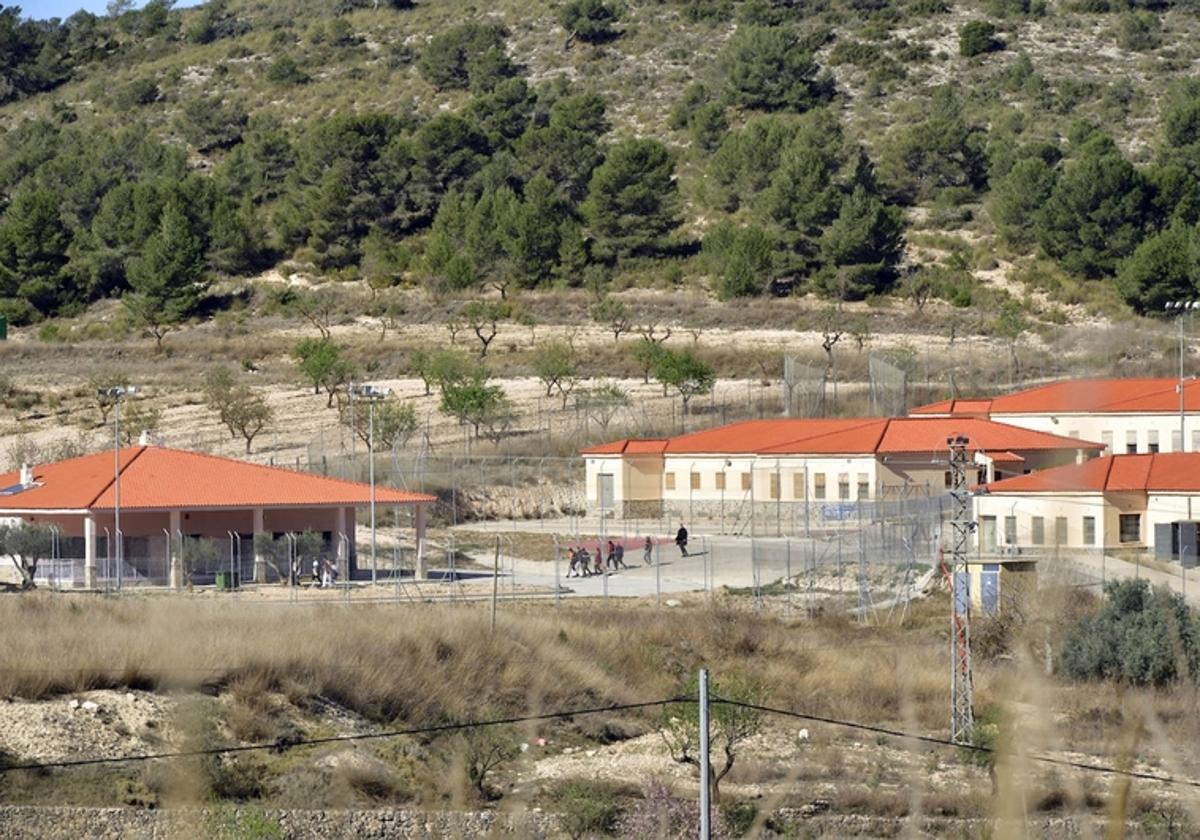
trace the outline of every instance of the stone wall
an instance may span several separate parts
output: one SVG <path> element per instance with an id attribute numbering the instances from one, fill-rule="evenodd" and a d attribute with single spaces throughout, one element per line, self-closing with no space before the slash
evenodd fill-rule
<path id="1" fill-rule="evenodd" d="M 436 838 L 511 837 L 538 839 L 560 836 L 554 817 L 534 812 L 511 814 L 495 812 L 428 812 L 404 810 L 311 810 L 205 809 L 149 810 L 124 808 L 12 807 L 0 807 L 0 837 L 46 840 L 68 837 L 102 840 L 170 840 L 219 836 L 255 836 L 252 823 L 273 823 L 282 828 L 282 836 L 291 840 L 340 840 L 347 837 L 428 840 Z M 265 832 L 263 838 L 277 836 Z"/>

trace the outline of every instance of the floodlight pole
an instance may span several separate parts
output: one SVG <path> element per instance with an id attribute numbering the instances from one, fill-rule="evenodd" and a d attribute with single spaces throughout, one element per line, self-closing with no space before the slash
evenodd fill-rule
<path id="1" fill-rule="evenodd" d="M 377 583 L 376 509 L 376 501 L 374 455 L 374 432 L 375 404 L 384 399 L 391 393 L 390 389 L 368 384 L 353 384 L 349 390 L 352 404 L 355 397 L 366 399 L 369 406 L 368 460 L 369 464 L 371 553 L 371 580 L 373 585 Z M 355 423 L 352 416 L 352 428 Z"/>
<path id="2" fill-rule="evenodd" d="M 1186 435 L 1185 371 L 1185 345 L 1184 314 L 1189 311 L 1200 307 L 1200 300 L 1180 300 L 1178 301 L 1169 301 L 1165 304 L 1164 308 L 1167 313 L 1177 312 L 1179 352 L 1179 365 L 1178 382 L 1179 404 L 1180 452 L 1187 452 Z"/>
<path id="3" fill-rule="evenodd" d="M 120 524 L 120 500 L 121 480 L 120 457 L 120 407 L 122 397 L 136 393 L 136 387 L 125 385 L 117 385 L 97 390 L 98 396 L 103 400 L 111 400 L 114 405 L 114 524 L 117 546 L 115 554 L 116 568 L 116 589 L 121 590 L 123 572 L 122 568 L 123 552 L 123 539 Z"/>

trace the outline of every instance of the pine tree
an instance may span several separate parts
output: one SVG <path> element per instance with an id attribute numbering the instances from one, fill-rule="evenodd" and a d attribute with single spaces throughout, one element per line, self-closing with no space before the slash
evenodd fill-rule
<path id="1" fill-rule="evenodd" d="M 35 189 L 19 193 L 5 214 L 0 229 L 0 296 L 26 298 L 41 314 L 52 315 L 73 296 L 65 286 L 66 280 L 64 272 L 71 235 L 59 216 L 59 201 L 52 192 Z"/>
<path id="2" fill-rule="evenodd" d="M 589 197 L 584 206 L 584 214 L 602 246 L 618 256 L 626 256 L 653 246 L 679 225 L 680 202 L 671 153 L 659 142 L 649 139 L 622 140 L 611 148 L 605 162 L 594 171 L 589 187 Z"/>
<path id="3" fill-rule="evenodd" d="M 868 192 L 862 187 L 856 187 L 852 193 L 844 198 L 837 219 L 827 228 L 820 241 L 821 253 L 828 268 L 836 269 L 833 280 L 826 287 L 844 299 L 854 299 L 882 289 L 894 279 L 894 268 L 901 256 L 903 247 L 903 222 L 898 207 L 885 205 L 879 197 Z"/>
<path id="4" fill-rule="evenodd" d="M 147 241 L 141 255 L 132 259 L 128 266 L 128 275 L 132 293 L 127 293 L 125 302 L 128 309 L 154 336 L 159 350 L 166 333 L 174 324 L 195 313 L 207 290 L 203 274 L 203 253 L 200 241 L 193 232 L 187 216 L 178 202 L 172 199 L 163 209 L 158 230 Z"/>
<path id="5" fill-rule="evenodd" d="M 1200 277 L 1200 237 L 1194 227 L 1177 222 L 1167 229 L 1144 240 L 1129 257 L 1122 262 L 1117 277 L 1117 287 L 1128 302 L 1139 312 L 1161 312 L 1168 301 L 1195 298 Z"/>

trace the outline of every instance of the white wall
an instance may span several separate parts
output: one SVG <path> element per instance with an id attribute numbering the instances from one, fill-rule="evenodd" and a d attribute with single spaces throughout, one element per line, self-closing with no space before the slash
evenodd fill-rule
<path id="1" fill-rule="evenodd" d="M 1125 454 L 1126 434 L 1133 431 L 1137 442 L 1137 453 L 1149 452 L 1151 432 L 1157 432 L 1160 452 L 1174 452 L 1172 434 L 1179 431 L 1179 413 L 1133 414 L 1061 414 L 992 414 L 992 420 L 1034 430 L 1065 436 L 1077 436 L 1084 440 L 1095 442 L 1105 442 L 1104 432 L 1112 433 L 1113 449 L 1107 454 Z M 1200 444 L 1200 415 L 1190 414 L 1185 417 L 1184 451 L 1200 451 L 1200 446 L 1194 445 L 1193 436 L 1197 437 L 1196 444 Z"/>
<path id="2" fill-rule="evenodd" d="M 1084 542 L 1084 518 L 1090 516 L 1095 519 L 1096 548 L 1102 546 L 1107 534 L 1112 533 L 1111 547 L 1117 547 L 1115 532 L 1118 510 L 1099 492 L 1093 493 L 1035 494 L 985 494 L 974 497 L 974 516 L 979 525 L 976 530 L 976 549 L 987 550 L 979 544 L 984 535 L 983 518 L 987 516 L 996 517 L 997 546 L 1005 545 L 1005 519 L 1015 515 L 1017 528 L 1016 545 L 1024 549 L 1054 548 L 1056 519 L 1064 516 L 1067 520 L 1067 547 L 1092 547 Z M 1035 517 L 1041 517 L 1044 525 L 1044 539 L 1040 546 L 1033 542 Z"/>
<path id="3" fill-rule="evenodd" d="M 869 488 L 865 500 L 875 498 L 878 475 L 878 465 L 873 455 L 818 457 L 791 456 L 769 457 L 710 455 L 670 455 L 664 458 L 663 498 L 668 501 L 685 502 L 721 501 L 722 493 L 717 484 L 717 474 L 725 473 L 725 486 L 723 498 L 727 501 L 751 498 L 751 490 L 743 488 L 743 474 L 751 475 L 754 502 L 764 502 L 776 499 L 771 493 L 774 477 L 778 475 L 780 501 L 801 501 L 806 497 L 815 502 L 840 500 L 839 480 L 842 475 L 848 477 L 849 501 L 859 501 L 859 480 L 864 480 Z M 815 490 L 819 476 L 824 476 L 825 486 L 824 496 L 818 499 Z M 667 489 L 666 474 L 674 474 L 674 489 Z M 699 474 L 699 487 L 693 489 L 691 479 L 692 472 Z M 795 493 L 797 476 L 805 487 L 802 493 Z"/>

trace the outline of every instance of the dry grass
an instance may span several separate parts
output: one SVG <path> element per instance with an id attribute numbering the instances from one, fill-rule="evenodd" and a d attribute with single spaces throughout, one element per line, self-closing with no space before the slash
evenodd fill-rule
<path id="1" fill-rule="evenodd" d="M 573 602 L 558 612 L 535 606 L 507 607 L 493 636 L 486 610 L 469 607 L 254 606 L 165 597 L 134 597 L 118 600 L 38 594 L 0 599 L 0 620 L 9 631 L 0 653 L 0 696 L 46 698 L 101 686 L 211 693 L 198 720 L 219 716 L 216 741 L 268 741 L 296 736 L 297 716 L 333 702 L 377 724 L 417 726 L 495 713 L 511 714 L 670 697 L 701 663 L 719 675 L 743 674 L 767 686 L 770 703 L 826 716 L 937 734 L 945 731 L 947 699 L 946 600 L 938 596 L 915 604 L 903 626 L 863 626 L 835 613 L 794 621 L 741 608 L 747 601 L 731 597 L 660 612 L 632 602 L 611 606 Z M 1055 752 L 1099 763 L 1120 762 L 1194 778 L 1196 759 L 1180 746 L 1200 739 L 1194 690 L 1140 692 L 1109 685 L 1071 685 L 1048 676 L 1028 652 L 1059 633 L 1040 610 L 1069 621 L 1080 607 L 1072 601 L 1047 596 L 1010 635 L 1009 655 L 976 665 L 977 704 L 1003 708 L 998 788 L 989 798 L 986 771 L 963 765 L 957 753 L 833 727 L 773 718 L 764 742 L 741 757 L 730 790 L 761 790 L 760 813 L 817 796 L 830 801 L 833 812 L 893 819 L 1062 816 L 1067 818 L 1149 820 L 1197 819 L 1190 804 L 1142 782 L 1128 793 L 1107 776 L 1048 770 L 1023 756 Z M 319 762 L 296 751 L 251 768 L 227 761 L 191 785 L 212 795 L 264 797 L 264 802 L 362 807 L 401 802 L 463 807 L 471 803 L 452 745 L 439 739 L 397 739 L 352 753 L 326 752 Z M 655 713 L 607 715 L 518 727 L 522 740 L 539 735 L 590 748 L 653 731 Z M 25 780 L 6 799 L 105 802 L 107 779 L 88 777 L 94 789 L 47 790 L 48 782 Z M 536 790 L 514 795 L 500 773 L 506 807 L 541 807 Z M 169 778 L 149 785 L 165 803 L 180 799 Z M 797 740 L 795 730 L 814 726 L 812 741 Z M 323 725 L 309 716 L 300 731 Z"/>

